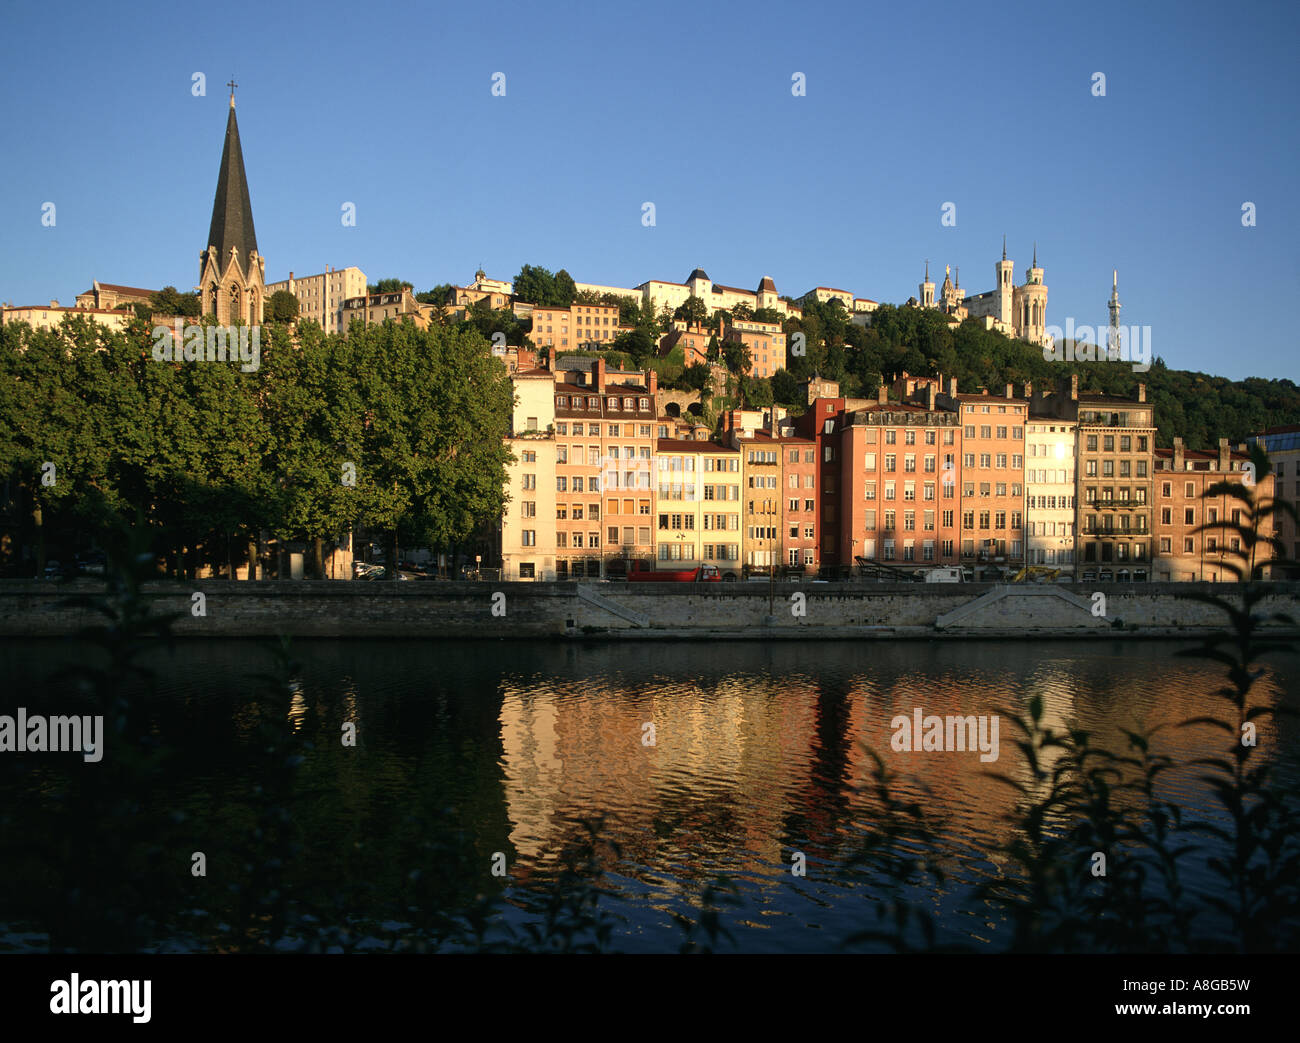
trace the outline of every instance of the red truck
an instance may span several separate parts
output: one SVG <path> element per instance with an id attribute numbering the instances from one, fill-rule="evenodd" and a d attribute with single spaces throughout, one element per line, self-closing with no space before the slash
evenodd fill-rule
<path id="1" fill-rule="evenodd" d="M 645 561 L 634 561 L 629 564 L 629 570 L 626 577 L 629 582 L 720 582 L 721 578 L 717 567 L 712 565 L 701 565 L 693 569 L 661 571 L 653 571 Z"/>

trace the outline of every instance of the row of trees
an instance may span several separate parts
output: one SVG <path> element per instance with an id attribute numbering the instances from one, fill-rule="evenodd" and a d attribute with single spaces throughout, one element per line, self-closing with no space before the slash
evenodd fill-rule
<path id="1" fill-rule="evenodd" d="M 303 323 L 292 337 L 286 326 L 262 326 L 259 368 L 249 373 L 231 362 L 156 362 L 148 326 L 139 321 L 120 334 L 77 317 L 55 331 L 8 324 L 0 330 L 0 472 L 9 477 L 12 500 L 1 550 L 11 566 L 32 548 L 40 566 L 47 529 L 93 533 L 109 523 L 105 512 L 150 523 L 175 574 L 190 574 L 204 562 L 224 571 L 256 556 L 259 537 L 309 543 L 318 575 L 323 545 L 359 528 L 387 535 L 392 561 L 399 543 L 452 551 L 501 517 L 507 452 L 502 441 L 510 423 L 512 393 L 504 365 L 492 357 L 487 343 L 471 328 L 418 330 L 412 323 L 354 324 L 348 335 L 324 334 L 316 323 Z"/>

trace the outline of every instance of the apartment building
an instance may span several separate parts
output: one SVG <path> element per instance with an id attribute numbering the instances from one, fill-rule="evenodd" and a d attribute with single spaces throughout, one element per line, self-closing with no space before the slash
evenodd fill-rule
<path id="1" fill-rule="evenodd" d="M 340 328 L 345 331 L 354 319 L 364 323 L 381 322 L 389 318 L 398 319 L 409 317 L 419 328 L 427 328 L 431 316 L 434 310 L 433 306 L 419 303 L 409 288 L 404 287 L 400 292 L 371 294 L 345 299 L 340 308 Z"/>
<path id="2" fill-rule="evenodd" d="M 604 358 L 571 357 L 558 361 L 554 379 L 556 457 L 555 478 L 556 578 L 602 577 L 625 568 L 628 559 L 652 560 L 654 551 L 654 475 L 656 373 L 607 371 Z"/>
<path id="3" fill-rule="evenodd" d="M 1004 395 L 993 395 L 984 387 L 977 393 L 958 393 L 955 378 L 950 378 L 946 392 L 937 396 L 938 406 L 955 411 L 961 427 L 959 464 L 956 477 L 959 488 L 960 531 L 960 560 L 977 581 L 994 579 L 1025 564 L 1025 452 L 1029 402 L 1014 396 L 1011 383 L 1006 385 Z"/>
<path id="4" fill-rule="evenodd" d="M 278 291 L 284 290 L 294 295 L 299 302 L 299 320 L 311 319 L 319 323 L 325 332 L 341 332 L 347 330 L 342 315 L 344 303 L 350 299 L 364 297 L 367 293 L 366 275 L 357 266 L 340 269 L 327 267 L 326 272 L 299 278 L 291 271 L 287 280 L 266 285 L 264 292 L 267 298 Z"/>
<path id="5" fill-rule="evenodd" d="M 1300 511 L 1300 425 L 1274 427 L 1249 437 L 1246 444 L 1259 443 L 1268 453 L 1274 469 L 1274 494 L 1277 499 L 1287 501 L 1295 510 Z M 1300 561 L 1300 532 L 1295 521 L 1280 511 L 1274 517 L 1276 537 L 1282 541 L 1286 556 L 1295 561 Z M 1293 566 L 1286 569 L 1290 578 L 1300 578 L 1300 569 Z"/>
<path id="6" fill-rule="evenodd" d="M 555 374 L 545 368 L 514 372 L 512 380 L 515 397 L 511 428 L 507 441 L 515 460 L 507 466 L 507 501 L 502 517 L 500 554 L 503 580 L 533 580 L 552 581 L 556 579 L 557 530 L 555 521 L 557 506 L 557 430 L 555 416 Z"/>
<path id="7" fill-rule="evenodd" d="M 690 568 L 700 564 L 716 564 L 724 576 L 739 578 L 741 571 L 742 523 L 741 451 L 702 439 L 659 438 L 656 443 L 657 497 L 656 555 L 659 569 Z"/>
<path id="8" fill-rule="evenodd" d="M 779 441 L 768 432 L 742 429 L 731 433 L 732 445 L 740 451 L 743 513 L 742 566 L 743 570 L 768 570 L 780 565 L 782 560 L 782 511 L 784 454 Z"/>
<path id="9" fill-rule="evenodd" d="M 619 307 L 610 305 L 575 305 L 568 307 L 552 307 L 534 306 L 531 313 L 533 325 L 529 337 L 536 348 L 545 347 L 555 351 L 608 348 L 621 330 L 619 323 Z"/>
<path id="10" fill-rule="evenodd" d="M 1221 523 L 1244 524 L 1244 504 L 1225 492 L 1207 498 L 1206 493 L 1219 482 L 1241 483 L 1246 477 L 1244 470 L 1250 459 L 1244 447 L 1232 451 L 1227 438 L 1220 438 L 1216 451 L 1186 450 L 1182 439 L 1175 437 L 1173 448 L 1154 451 L 1155 486 L 1154 533 L 1155 544 L 1154 577 L 1157 581 L 1190 582 L 1236 582 L 1239 578 L 1224 562 L 1243 568 L 1248 579 L 1251 562 L 1245 562 L 1235 553 L 1244 549 L 1240 535 L 1224 528 L 1197 531 L 1201 526 Z M 1266 498 L 1273 496 L 1274 482 L 1272 474 L 1257 481 L 1254 495 Z M 1266 561 L 1273 557 L 1272 546 L 1262 542 L 1256 546 L 1254 562 Z M 1271 536 L 1274 528 L 1266 521 L 1262 536 Z"/>
<path id="11" fill-rule="evenodd" d="M 133 308 L 109 309 L 84 306 L 72 307 L 60 306 L 58 300 L 51 300 L 47 306 L 6 306 L 0 309 L 0 325 L 21 322 L 29 323 L 34 329 L 59 327 L 65 317 L 80 318 L 96 322 L 115 331 L 122 331 L 137 317 Z"/>
<path id="12" fill-rule="evenodd" d="M 1026 564 L 1059 569 L 1063 577 L 1073 577 L 1076 531 L 1076 484 L 1077 420 L 1056 416 L 1049 410 L 1040 410 L 1044 400 L 1042 396 L 1034 400 L 1032 385 L 1026 384 L 1024 397 L 1030 401 L 1030 411 L 1026 431 Z"/>
<path id="13" fill-rule="evenodd" d="M 957 412 L 938 405 L 937 384 L 931 381 L 915 389 L 923 397 L 918 401 L 890 401 L 883 385 L 875 402 L 845 414 L 841 452 L 838 540 L 841 560 L 851 564 L 859 560 L 904 566 L 958 564 L 961 538 L 957 469 L 962 443 Z"/>
<path id="14" fill-rule="evenodd" d="M 750 320 L 735 320 L 729 323 L 720 323 L 719 342 L 738 341 L 749 350 L 750 362 L 747 375 L 756 378 L 770 378 L 777 370 L 786 368 L 786 337 L 780 324 L 758 322 Z"/>
<path id="15" fill-rule="evenodd" d="M 1076 444 L 1077 522 L 1076 573 L 1082 580 L 1145 581 L 1151 579 L 1155 424 L 1152 406 L 1146 400 L 1146 384 L 1139 383 L 1133 400 L 1095 394 L 1079 394 Z"/>
<path id="16" fill-rule="evenodd" d="M 840 533 L 840 497 L 846 398 L 839 396 L 838 383 L 815 379 L 808 384 L 808 409 L 794 422 L 797 434 L 813 443 L 816 469 L 815 486 L 816 496 L 813 522 L 816 533 L 817 556 L 823 568 L 843 568 L 853 565 L 851 544 L 848 553 L 842 552 Z"/>

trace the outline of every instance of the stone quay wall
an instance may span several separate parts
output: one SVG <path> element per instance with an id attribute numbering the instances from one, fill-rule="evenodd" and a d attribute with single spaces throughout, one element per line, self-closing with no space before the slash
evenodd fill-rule
<path id="1" fill-rule="evenodd" d="M 179 614 L 172 631 L 179 636 L 482 639 L 521 638 L 690 639 L 899 638 L 984 637 L 990 638 L 1135 637 L 1188 637 L 1226 628 L 1224 612 L 1186 595 L 1210 592 L 1237 602 L 1240 594 L 1234 584 L 920 584 L 739 582 L 710 584 L 587 582 L 556 583 L 269 581 L 202 580 L 193 583 L 161 582 L 145 584 L 144 592 L 156 612 Z M 52 582 L 0 580 L 0 638 L 63 636 L 105 621 L 94 609 L 68 603 L 72 597 L 103 594 L 103 581 Z M 1269 595 L 1258 610 L 1267 616 L 1282 612 L 1300 622 L 1300 582 L 1269 583 Z M 1269 623 L 1280 633 L 1300 634 L 1295 625 Z"/>

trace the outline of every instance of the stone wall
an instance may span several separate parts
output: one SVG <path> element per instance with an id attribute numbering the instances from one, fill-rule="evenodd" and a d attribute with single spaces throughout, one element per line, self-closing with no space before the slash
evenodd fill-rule
<path id="1" fill-rule="evenodd" d="M 978 636 L 1005 637 L 1116 636 L 1186 636 L 1223 627 L 1223 613 L 1185 595 L 1209 590 L 1233 598 L 1232 585 L 1188 584 L 1001 585 L 989 584 L 775 584 L 770 599 L 767 583 L 679 584 L 574 583 L 314 582 L 256 583 L 204 580 L 188 586 L 167 581 L 144 586 L 157 612 L 178 613 L 173 632 L 185 636 L 258 637 L 279 634 L 304 637 L 426 637 L 435 638 L 580 637 L 740 639 Z M 0 580 L 0 637 L 58 636 L 104 620 L 97 612 L 67 603 L 72 596 L 100 594 L 103 583 L 85 580 L 64 584 Z M 1300 583 L 1277 583 L 1262 608 L 1265 614 L 1284 612 L 1300 620 Z"/>

